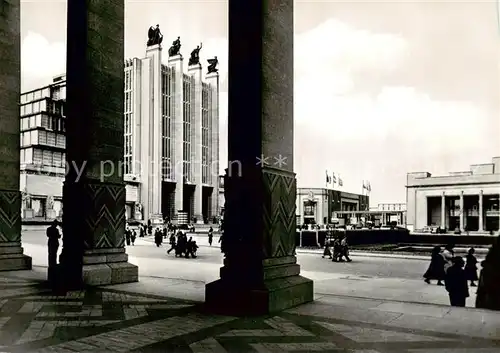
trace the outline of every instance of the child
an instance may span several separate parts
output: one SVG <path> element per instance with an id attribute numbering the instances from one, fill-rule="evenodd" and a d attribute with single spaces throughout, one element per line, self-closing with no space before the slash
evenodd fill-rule
<path id="1" fill-rule="evenodd" d="M 477 268 L 478 259 L 474 256 L 475 250 L 474 248 L 470 248 L 466 257 L 466 261 L 465 270 L 466 279 L 471 282 L 470 286 L 472 287 L 476 287 L 475 281 L 478 281 Z"/>

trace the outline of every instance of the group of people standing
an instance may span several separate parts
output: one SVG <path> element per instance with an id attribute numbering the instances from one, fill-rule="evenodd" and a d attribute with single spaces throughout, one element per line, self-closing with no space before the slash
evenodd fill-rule
<path id="1" fill-rule="evenodd" d="M 347 235 L 345 232 L 338 235 L 332 237 L 334 238 L 330 240 L 330 239 L 325 242 L 325 246 L 323 256 L 323 258 L 327 257 L 334 262 L 343 262 L 344 256 L 347 262 L 352 262 L 349 256 L 349 246 L 347 240 Z M 333 248 L 333 252 L 332 254 L 331 248 Z"/>
<path id="2" fill-rule="evenodd" d="M 465 307 L 466 303 L 466 298 L 469 297 L 469 287 L 468 283 L 470 280 L 470 287 L 476 287 L 475 281 L 478 281 L 477 266 L 478 261 L 474 254 L 476 249 L 470 248 L 466 257 L 466 261 L 460 256 L 456 256 L 454 250 L 454 246 L 450 244 L 445 246 L 443 251 L 440 246 L 434 247 L 432 252 L 430 265 L 424 275 L 425 281 L 429 285 L 432 280 L 437 280 L 437 285 L 445 286 L 450 298 L 450 304 L 453 306 Z"/>

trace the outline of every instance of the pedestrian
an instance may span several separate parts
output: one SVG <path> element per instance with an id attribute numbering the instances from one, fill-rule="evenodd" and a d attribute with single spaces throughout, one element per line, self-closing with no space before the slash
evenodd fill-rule
<path id="1" fill-rule="evenodd" d="M 445 269 L 444 271 L 445 260 L 441 253 L 441 246 L 435 246 L 432 251 L 431 261 L 427 270 L 423 276 L 425 278 L 425 282 L 429 285 L 431 280 L 438 280 L 437 285 L 441 286 L 445 285 L 441 282 L 445 279 Z"/>
<path id="2" fill-rule="evenodd" d="M 131 240 L 132 246 L 135 246 L 135 242 L 137 235 L 135 229 L 132 232 L 131 236 Z"/>
<path id="3" fill-rule="evenodd" d="M 442 253 L 442 255 L 445 261 L 444 266 L 444 270 L 446 274 L 447 269 L 453 265 L 454 251 L 454 245 L 450 244 L 449 244 L 447 245 L 446 245 L 444 250 Z"/>
<path id="4" fill-rule="evenodd" d="M 213 238 L 213 229 L 214 228 L 210 227 L 208 233 L 208 241 L 210 246 L 212 246 Z"/>
<path id="5" fill-rule="evenodd" d="M 453 264 L 447 269 L 446 274 L 445 281 L 446 289 L 448 292 L 451 306 L 465 307 L 466 303 L 466 298 L 469 297 L 469 293 L 467 281 L 464 269 L 464 261 L 461 256 L 457 256 L 452 259 Z"/>
<path id="6" fill-rule="evenodd" d="M 467 280 L 471 282 L 470 285 L 472 287 L 476 287 L 475 281 L 478 281 L 477 268 L 478 259 L 474 256 L 475 250 L 474 248 L 470 248 L 466 257 L 465 273 L 466 275 Z"/>
<path id="7" fill-rule="evenodd" d="M 347 240 L 347 236 L 344 232 L 341 242 L 340 247 L 341 245 L 341 255 L 340 259 L 342 262 L 342 256 L 344 256 L 345 257 L 347 262 L 351 262 L 352 261 L 349 257 L 349 248 Z"/>
<path id="8" fill-rule="evenodd" d="M 326 242 L 325 240 L 324 252 L 322 256 L 322 258 L 325 258 L 325 256 L 328 256 L 330 260 L 331 258 L 332 260 L 332 253 L 330 249 L 330 245 L 331 245 L 329 240 L 327 240 Z"/>
<path id="9" fill-rule="evenodd" d="M 171 249 L 167 250 L 167 254 L 170 254 L 171 251 L 176 249 L 176 237 L 174 233 L 172 232 L 169 239 L 170 247 L 170 248 Z"/>
<path id="10" fill-rule="evenodd" d="M 51 225 L 47 228 L 46 233 L 48 240 L 48 265 L 49 271 L 53 269 L 57 266 L 57 254 L 59 246 L 59 240 L 61 237 L 58 227 L 58 221 L 54 220 Z"/>
<path id="11" fill-rule="evenodd" d="M 129 228 L 127 227 L 125 231 L 126 245 L 129 246 L 130 246 L 131 242 L 131 232 Z"/>
<path id="12" fill-rule="evenodd" d="M 161 231 L 157 228 L 156 227 L 154 237 L 156 246 L 159 247 L 161 246 L 163 239 L 163 237 Z"/>

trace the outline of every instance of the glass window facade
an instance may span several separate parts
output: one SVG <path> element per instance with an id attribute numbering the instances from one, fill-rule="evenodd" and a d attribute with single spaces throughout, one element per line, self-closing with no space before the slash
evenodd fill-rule
<path id="1" fill-rule="evenodd" d="M 202 184 L 208 184 L 212 182 L 212 174 L 210 169 L 211 155 L 211 141 L 210 137 L 211 127 L 211 93 L 210 86 L 204 82 L 202 85 Z"/>
<path id="2" fill-rule="evenodd" d="M 189 182 L 193 181 L 192 176 L 191 160 L 192 154 L 192 144 L 191 146 L 194 125 L 193 122 L 193 116 L 191 106 L 191 102 L 194 95 L 194 91 L 195 87 L 194 82 L 194 78 L 185 74 L 183 76 L 183 147 L 183 173 L 185 181 Z"/>
<path id="3" fill-rule="evenodd" d="M 172 126 L 173 116 L 174 98 L 173 89 L 174 91 L 175 76 L 170 68 L 166 66 L 162 66 L 162 142 L 162 178 L 165 180 L 173 180 L 175 171 L 174 172 L 173 159 L 173 135 Z"/>
<path id="4" fill-rule="evenodd" d="M 134 104 L 133 89 L 133 81 L 134 83 L 133 74 L 134 76 L 133 66 L 127 66 L 125 70 L 125 82 L 124 86 L 125 91 L 124 100 L 124 171 L 122 171 L 126 174 L 130 174 L 134 173 L 133 168 L 133 129 L 134 113 L 133 108 Z"/>

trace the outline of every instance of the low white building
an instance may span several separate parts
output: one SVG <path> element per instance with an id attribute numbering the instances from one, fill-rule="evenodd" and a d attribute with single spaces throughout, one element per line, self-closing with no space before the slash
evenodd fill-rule
<path id="1" fill-rule="evenodd" d="M 500 195 L 500 157 L 493 157 L 492 163 L 471 165 L 469 171 L 459 172 L 453 172 L 445 176 L 432 176 L 429 172 L 408 173 L 406 189 L 407 203 L 407 226 L 412 231 L 417 231 L 429 226 L 439 227 L 448 231 L 454 231 L 458 229 L 462 232 L 490 233 L 499 231 L 500 219 L 499 199 Z"/>

